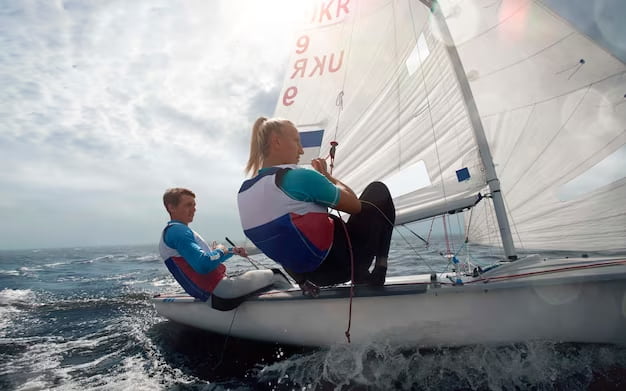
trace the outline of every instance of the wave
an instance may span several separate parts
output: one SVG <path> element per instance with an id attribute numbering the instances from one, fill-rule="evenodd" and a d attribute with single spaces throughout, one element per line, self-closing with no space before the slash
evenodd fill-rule
<path id="1" fill-rule="evenodd" d="M 138 272 L 131 272 L 127 273 L 107 276 L 96 277 L 74 276 L 63 276 L 56 279 L 57 282 L 82 282 L 80 283 L 89 282 L 115 281 L 120 281 L 128 279 L 133 279 L 135 276 L 141 274 Z"/>
<path id="2" fill-rule="evenodd" d="M 8 333 L 13 322 L 14 317 L 20 313 L 24 309 L 32 304 L 36 297 L 34 292 L 29 289 L 24 290 L 4 288 L 0 293 L 0 337 L 4 337 Z"/>
<path id="3" fill-rule="evenodd" d="M 35 294 L 32 290 L 28 289 L 14 289 L 6 288 L 0 291 L 0 306 L 8 306 L 23 305 L 30 304 L 35 298 Z"/>
<path id="4" fill-rule="evenodd" d="M 28 267 L 22 266 L 24 267 L 19 267 L 17 270 L 23 274 L 29 273 L 32 272 L 42 271 L 43 270 L 43 266 Z"/>
<path id="5" fill-rule="evenodd" d="M 424 349 L 402 346 L 396 346 L 379 342 L 361 346 L 338 345 L 330 349 L 293 357 L 264 367 L 258 372 L 259 382 L 277 381 L 285 386 L 305 387 L 312 389 L 326 389 L 347 390 L 356 388 L 379 389 L 408 389 L 417 390 L 434 388 L 441 389 L 530 389 L 542 390 L 563 389 L 587 389 L 618 365 L 624 368 L 626 364 L 626 348 L 617 349 L 613 346 L 561 344 L 554 342 L 536 342 L 497 347 L 477 345 L 458 348 Z"/>
<path id="6" fill-rule="evenodd" d="M 155 254 L 149 254 L 143 256 L 135 257 L 133 260 L 141 262 L 152 262 L 161 261 L 161 259 L 159 255 Z"/>
<path id="7" fill-rule="evenodd" d="M 44 267 L 49 268 L 54 268 L 58 266 L 62 266 L 70 264 L 70 262 L 56 262 L 52 263 L 43 265 Z"/>
<path id="8" fill-rule="evenodd" d="M 145 305 L 138 310 L 125 311 L 117 316 L 91 320 L 98 323 L 98 327 L 82 327 L 78 324 L 72 324 L 72 335 L 65 337 L 32 337 L 0 338 L 0 346 L 4 353 L 0 368 L 3 377 L 0 383 L 4 387 L 18 389 L 47 389 L 59 387 L 65 389 L 125 390 L 130 389 L 163 389 L 176 388 L 181 385 L 211 384 L 182 372 L 165 361 L 159 347 L 146 331 L 161 320 L 155 317 L 151 306 Z M 121 301 L 128 301 L 129 296 L 146 302 L 146 295 L 125 295 Z"/>

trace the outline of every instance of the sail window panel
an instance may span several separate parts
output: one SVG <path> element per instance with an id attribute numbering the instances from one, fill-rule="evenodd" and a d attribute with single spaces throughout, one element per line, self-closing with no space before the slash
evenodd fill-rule
<path id="1" fill-rule="evenodd" d="M 561 201 L 570 201 L 594 192 L 601 188 L 626 177 L 626 144 L 620 148 L 585 172 L 562 186 L 558 189 L 557 196 Z"/>
<path id="2" fill-rule="evenodd" d="M 423 160 L 420 161 L 402 169 L 398 172 L 382 180 L 388 187 L 393 198 L 396 198 L 414 191 L 431 185 L 431 180 Z"/>
<path id="3" fill-rule="evenodd" d="M 406 65 L 409 76 L 413 75 L 428 57 L 430 55 L 430 51 L 427 44 L 423 34 L 420 34 L 417 43 L 413 49 L 406 62 Z"/>

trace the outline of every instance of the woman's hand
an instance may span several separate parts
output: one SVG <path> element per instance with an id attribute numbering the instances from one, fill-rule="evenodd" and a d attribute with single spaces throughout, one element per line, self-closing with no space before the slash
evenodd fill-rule
<path id="1" fill-rule="evenodd" d="M 330 175 L 327 170 L 327 163 L 325 159 L 321 158 L 316 158 L 311 161 L 311 164 L 314 169 L 329 179 Z"/>
<path id="2" fill-rule="evenodd" d="M 354 192 L 346 185 L 337 179 L 333 177 L 328 173 L 326 160 L 322 158 L 316 158 L 311 161 L 311 164 L 314 169 L 323 175 L 333 184 L 339 189 L 340 193 L 339 199 L 335 209 L 353 214 L 359 213 L 361 210 L 361 205 L 360 201 Z"/>

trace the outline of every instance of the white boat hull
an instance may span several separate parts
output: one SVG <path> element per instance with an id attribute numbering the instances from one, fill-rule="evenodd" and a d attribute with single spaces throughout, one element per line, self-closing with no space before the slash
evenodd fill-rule
<path id="1" fill-rule="evenodd" d="M 626 343 L 626 259 L 608 259 L 594 263 L 587 259 L 542 260 L 537 257 L 504 265 L 489 271 L 477 278 L 466 278 L 463 285 L 443 284 L 439 286 L 430 283 L 430 275 L 389 278 L 384 288 L 356 287 L 353 299 L 350 335 L 352 343 L 363 343 L 379 338 L 424 346 L 507 343 L 537 340 L 602 343 Z M 302 297 L 300 290 L 270 291 L 253 297 L 231 311 L 219 311 L 211 308 L 210 303 L 197 301 L 187 296 L 157 296 L 153 300 L 159 314 L 174 321 L 207 330 L 239 337 L 297 345 L 323 346 L 348 342 L 345 333 L 349 318 L 349 285 L 324 289 L 318 298 Z M 602 267 L 592 266 L 604 263 Z"/>

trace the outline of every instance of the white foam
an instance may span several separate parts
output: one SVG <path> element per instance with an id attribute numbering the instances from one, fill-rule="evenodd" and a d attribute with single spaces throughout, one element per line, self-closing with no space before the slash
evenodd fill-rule
<path id="1" fill-rule="evenodd" d="M 152 282 L 152 285 L 156 287 L 178 287 L 179 285 L 175 280 L 171 279 L 167 278 L 169 279 L 159 279 Z"/>
<path id="2" fill-rule="evenodd" d="M 592 381 L 593 368 L 602 362 L 604 369 L 617 362 L 623 363 L 626 359 L 624 352 L 616 353 L 608 347 L 586 346 L 579 347 L 571 354 L 564 353 L 556 343 L 536 342 L 499 347 L 479 345 L 450 349 L 437 349 L 421 350 L 417 347 L 395 346 L 382 342 L 373 342 L 367 345 L 337 345 L 329 349 L 291 357 L 267 366 L 259 372 L 260 382 L 292 382 L 307 389 L 328 388 L 329 384 L 336 389 L 362 388 L 381 389 L 409 389 L 426 384 L 436 385 L 438 389 L 456 388 L 469 389 L 525 389 L 532 385 L 542 389 L 551 389 L 554 383 L 563 384 L 575 376 L 582 389 Z"/>
<path id="3" fill-rule="evenodd" d="M 4 288 L 0 293 L 0 305 L 6 306 L 9 305 L 22 304 L 26 304 L 30 302 L 35 299 L 35 295 L 33 291 L 29 289 L 23 290 L 18 289 L 14 289 Z"/>
<path id="4" fill-rule="evenodd" d="M 135 258 L 136 261 L 145 262 L 161 261 L 161 259 L 159 255 L 155 254 L 147 254 L 149 255 L 142 256 Z"/>
<path id="5" fill-rule="evenodd" d="M 148 282 L 148 280 L 132 280 L 130 281 L 126 281 L 122 282 L 122 285 L 126 286 L 130 286 L 138 284 L 144 284 Z"/>
<path id="6" fill-rule="evenodd" d="M 71 264 L 68 262 L 54 262 L 56 263 L 45 264 L 44 267 L 50 268 L 54 268 L 54 267 L 66 265 Z"/>
<path id="7" fill-rule="evenodd" d="M 34 272 L 43 270 L 43 267 L 39 266 L 40 267 L 21 267 L 17 270 L 23 273 Z"/>

